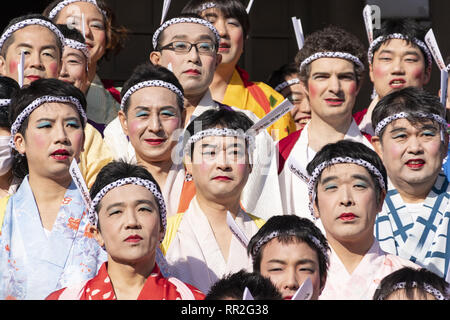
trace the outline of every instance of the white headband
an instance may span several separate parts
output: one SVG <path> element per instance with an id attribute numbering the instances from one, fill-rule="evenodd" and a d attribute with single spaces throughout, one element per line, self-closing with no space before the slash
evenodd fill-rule
<path id="1" fill-rule="evenodd" d="M 300 72 L 307 65 L 314 61 L 315 60 L 322 58 L 339 58 L 348 60 L 353 62 L 359 66 L 363 71 L 364 69 L 364 65 L 360 60 L 360 59 L 353 55 L 349 53 L 345 52 L 318 52 L 303 60 L 299 68 Z"/>
<path id="2" fill-rule="evenodd" d="M 211 128 L 199 132 L 190 137 L 186 143 L 184 150 L 184 154 L 190 154 L 191 143 L 193 144 L 207 136 L 229 136 L 238 137 L 242 138 L 246 140 L 248 145 L 248 153 L 250 158 L 255 147 L 255 138 L 252 134 L 247 134 L 242 131 L 226 128 Z"/>
<path id="3" fill-rule="evenodd" d="M 102 10 L 98 5 L 96 0 L 65 0 L 57 4 L 50 12 L 49 15 L 48 15 L 50 19 L 52 19 L 66 6 L 72 3 L 77 2 L 87 2 L 92 4 L 95 5 L 105 18 L 107 16 L 106 11 Z"/>
<path id="4" fill-rule="evenodd" d="M 438 300 L 447 300 L 447 299 L 442 293 L 442 292 L 430 285 L 426 283 L 424 284 L 423 285 L 423 290 L 432 295 Z M 381 296 L 378 297 L 378 300 L 384 300 L 386 297 L 394 292 L 399 289 L 406 289 L 406 282 L 402 282 L 395 284 L 387 295 Z M 411 288 L 417 288 L 419 287 L 418 283 L 414 281 L 414 282 L 411 283 Z"/>
<path id="5" fill-rule="evenodd" d="M 1 51 L 4 43 L 12 34 L 18 30 L 31 25 L 39 25 L 47 28 L 51 31 L 57 36 L 60 41 L 62 46 L 63 46 L 65 42 L 65 38 L 57 26 L 56 26 L 51 22 L 37 18 L 32 18 L 34 19 L 27 19 L 19 22 L 9 27 L 2 35 L 0 39 L 0 51 Z"/>
<path id="6" fill-rule="evenodd" d="M 369 64 L 372 64 L 374 52 L 373 51 L 376 46 L 380 43 L 390 39 L 396 39 L 409 40 L 411 41 L 418 46 L 425 52 L 427 57 L 426 58 L 428 63 L 427 70 L 428 68 L 430 72 L 431 71 L 432 63 L 432 56 L 426 44 L 422 41 L 416 38 L 409 39 L 409 38 L 404 35 L 400 33 L 395 33 L 384 36 L 380 36 L 375 39 L 370 45 L 368 51 L 368 60 Z"/>
<path id="7" fill-rule="evenodd" d="M 414 117 L 427 118 L 435 121 L 439 123 L 445 127 L 447 126 L 447 121 L 438 115 L 429 113 L 419 112 L 415 113 L 401 112 L 387 117 L 378 123 L 375 129 L 375 136 L 380 136 L 381 131 L 390 123 L 395 120 L 403 118 Z"/>
<path id="8" fill-rule="evenodd" d="M 153 194 L 157 201 L 159 209 L 159 212 L 164 234 L 166 230 L 167 218 L 166 219 L 167 214 L 165 202 L 162 194 L 159 192 L 157 187 L 152 181 L 135 177 L 129 177 L 120 179 L 107 185 L 100 190 L 96 195 L 92 201 L 87 215 L 92 225 L 96 227 L 98 222 L 98 216 L 95 208 L 109 191 L 113 189 L 124 185 L 131 184 L 145 187 Z"/>
<path id="9" fill-rule="evenodd" d="M 255 258 L 259 252 L 262 246 L 273 239 L 278 237 L 281 235 L 291 236 L 295 236 L 297 235 L 293 232 L 284 233 L 279 231 L 273 231 L 273 232 L 257 241 L 251 251 L 253 259 L 255 259 Z M 324 255 L 326 260 L 328 261 L 328 251 L 320 241 L 319 239 L 314 236 L 310 234 L 308 236 L 311 241 L 316 245 L 323 254 Z"/>
<path id="10" fill-rule="evenodd" d="M 131 95 L 137 91 L 143 88 L 150 87 L 163 87 L 168 89 L 175 93 L 183 102 L 184 98 L 183 93 L 174 85 L 170 83 L 164 81 L 158 80 L 148 80 L 150 81 L 145 81 L 138 83 L 127 90 L 127 91 L 124 95 L 121 101 L 121 109 L 122 111 L 124 107 L 126 102 Z"/>
<path id="11" fill-rule="evenodd" d="M 9 106 L 9 105 L 11 101 L 11 99 L 0 99 L 0 107 L 4 107 Z"/>
<path id="12" fill-rule="evenodd" d="M 36 99 L 25 108 L 17 117 L 11 127 L 11 138 L 9 144 L 13 149 L 16 149 L 14 142 L 14 136 L 18 131 L 23 122 L 34 110 L 40 106 L 45 103 L 69 103 L 74 105 L 82 116 L 84 123 L 88 122 L 86 114 L 81 105 L 80 101 L 74 97 L 70 96 L 43 96 Z"/>
<path id="13" fill-rule="evenodd" d="M 379 185 L 381 189 L 386 190 L 385 182 L 383 177 L 379 170 L 372 164 L 362 159 L 356 159 L 349 157 L 337 157 L 328 161 L 324 161 L 315 168 L 312 173 L 308 183 L 308 191 L 311 198 L 309 205 L 310 210 L 312 215 L 314 216 L 313 204 L 316 198 L 315 186 L 318 178 L 321 174 L 324 169 L 330 166 L 337 164 L 347 163 L 354 164 L 365 167 L 369 171 L 376 176 Z"/>
<path id="14" fill-rule="evenodd" d="M 203 25 L 210 29 L 214 34 L 216 39 L 216 44 L 218 45 L 220 41 L 220 36 L 217 30 L 211 23 L 204 19 L 196 18 L 173 18 L 163 23 L 155 32 L 152 39 L 153 48 L 156 50 L 160 33 L 169 26 L 174 24 L 181 23 L 195 23 Z"/>
<path id="15" fill-rule="evenodd" d="M 66 47 L 67 46 L 70 47 L 70 48 L 82 51 L 82 52 L 87 59 L 89 59 L 89 50 L 86 44 L 80 42 L 72 39 L 66 38 L 64 43 Z"/>
<path id="16" fill-rule="evenodd" d="M 205 10 L 217 7 L 217 4 L 213 2 L 207 2 L 202 4 L 199 10 L 201 12 Z"/>
<path id="17" fill-rule="evenodd" d="M 287 87 L 292 85 L 300 83 L 300 80 L 298 78 L 294 78 L 289 80 L 288 80 L 281 83 L 274 88 L 277 92 L 280 92 Z"/>

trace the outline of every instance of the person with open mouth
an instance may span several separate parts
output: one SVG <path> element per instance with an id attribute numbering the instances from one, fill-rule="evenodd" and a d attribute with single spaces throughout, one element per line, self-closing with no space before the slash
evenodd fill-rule
<path id="1" fill-rule="evenodd" d="M 375 219 L 382 208 L 388 184 L 386 170 L 380 158 L 375 151 L 358 142 L 347 140 L 342 140 L 327 145 L 319 151 L 307 167 L 311 179 L 309 183 L 310 211 L 315 218 L 319 218 L 324 229 L 326 238 L 331 249 L 327 277 L 324 289 L 320 295 L 318 300 L 371 300 L 380 281 L 387 275 L 405 266 L 419 268 L 419 266 L 408 260 L 391 253 L 384 252 L 374 234 Z"/>
<path id="2" fill-rule="evenodd" d="M 14 155 L 13 174 L 23 180 L 16 192 L 12 196 L 1 199 L 6 203 L 1 207 L 6 209 L 0 239 L 0 264 L 2 272 L 0 279 L 0 299 L 44 299 L 53 291 L 93 277 L 97 269 L 106 260 L 106 255 L 93 238 L 85 211 L 87 209 L 81 193 L 74 182 L 69 170 L 74 159 L 78 163 L 84 141 L 84 129 L 87 119 L 85 112 L 87 102 L 82 92 L 73 86 L 57 79 L 39 79 L 19 90 L 11 100 L 10 111 L 10 118 L 14 120 L 11 126 L 11 138 L 10 143 Z"/>
<path id="3" fill-rule="evenodd" d="M 372 117 L 375 133 L 372 139 L 375 149 L 382 159 L 387 171 L 390 182 L 385 204 L 376 221 L 376 235 L 383 250 L 410 260 L 445 278 L 448 272 L 447 266 L 450 249 L 448 245 L 448 233 L 449 217 L 444 213 L 448 211 L 450 189 L 447 177 L 442 169 L 442 163 L 447 154 L 448 144 L 447 123 L 445 119 L 445 111 L 438 97 L 418 88 L 410 87 L 389 94 L 379 101 L 375 107 Z"/>

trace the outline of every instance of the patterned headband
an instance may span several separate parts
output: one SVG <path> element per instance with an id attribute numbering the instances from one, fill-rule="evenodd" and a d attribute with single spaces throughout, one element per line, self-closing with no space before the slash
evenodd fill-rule
<path id="1" fill-rule="evenodd" d="M 193 144 L 207 136 L 228 136 L 244 138 L 247 142 L 249 156 L 250 158 L 255 148 L 255 138 L 252 134 L 247 134 L 242 131 L 226 128 L 211 128 L 199 132 L 190 137 L 186 143 L 184 150 L 184 154 L 190 154 L 191 143 Z"/>
<path id="2" fill-rule="evenodd" d="M 387 117 L 378 123 L 375 129 L 375 134 L 376 136 L 380 136 L 381 131 L 390 123 L 395 120 L 403 118 L 414 117 L 426 118 L 431 119 L 437 122 L 445 127 L 447 126 L 447 121 L 438 115 L 429 113 L 419 112 L 415 113 L 401 112 Z"/>
<path id="3" fill-rule="evenodd" d="M 45 103 L 69 103 L 75 105 L 82 117 L 85 124 L 87 121 L 87 117 L 85 111 L 84 111 L 80 102 L 77 98 L 70 96 L 43 96 L 36 99 L 25 108 L 17 117 L 11 127 L 11 138 L 9 144 L 13 149 L 16 149 L 14 142 L 14 136 L 19 130 L 24 120 L 29 117 L 32 112 L 41 105 Z"/>
<path id="4" fill-rule="evenodd" d="M 82 52 L 86 58 L 87 59 L 89 59 L 89 51 L 87 45 L 78 41 L 71 39 L 66 38 L 64 44 L 65 42 L 65 46 L 67 46 L 73 49 L 79 50 L 82 51 Z"/>
<path id="5" fill-rule="evenodd" d="M 57 26 L 56 26 L 51 22 L 37 18 L 32 18 L 34 19 L 27 19 L 19 22 L 9 27 L 2 35 L 0 39 L 0 51 L 1 51 L 4 43 L 12 34 L 18 30 L 31 25 L 39 25 L 47 28 L 55 34 L 60 41 L 63 46 L 65 42 L 65 38 Z"/>
<path id="6" fill-rule="evenodd" d="M 98 216 L 96 211 L 96 207 L 107 193 L 111 190 L 124 185 L 131 184 L 145 187 L 153 194 L 157 201 L 162 226 L 163 226 L 164 235 L 165 234 L 167 222 L 167 214 L 165 202 L 162 194 L 159 192 L 157 187 L 152 181 L 135 177 L 129 177 L 120 179 L 107 185 L 100 190 L 96 195 L 92 201 L 88 213 L 88 218 L 92 225 L 96 227 L 98 222 Z"/>
<path id="7" fill-rule="evenodd" d="M 217 4 L 213 2 L 207 2 L 202 4 L 199 10 L 201 12 L 205 10 L 217 7 Z"/>
<path id="8" fill-rule="evenodd" d="M 370 45 L 368 51 L 368 60 L 369 64 L 372 64 L 374 52 L 373 52 L 375 47 L 380 43 L 390 39 L 396 39 L 409 40 L 411 41 L 418 46 L 425 52 L 427 57 L 426 57 L 428 64 L 428 68 L 427 66 L 428 71 L 431 71 L 432 63 L 432 56 L 430 51 L 426 44 L 422 41 L 416 38 L 409 39 L 409 38 L 404 35 L 400 33 L 394 33 L 384 36 L 380 36 L 373 41 Z"/>
<path id="9" fill-rule="evenodd" d="M 126 103 L 126 102 L 131 95 L 137 91 L 143 88 L 150 87 L 163 87 L 168 89 L 175 93 L 183 102 L 184 98 L 183 93 L 174 85 L 170 83 L 164 81 L 158 80 L 148 80 L 150 81 L 146 81 L 138 83 L 127 90 L 121 101 L 121 110 L 123 110 Z"/>
<path id="10" fill-rule="evenodd" d="M 438 300 L 448 300 L 441 291 L 426 283 L 423 286 L 423 290 L 432 295 Z M 406 289 L 406 282 L 402 282 L 395 284 L 391 289 L 388 294 L 384 295 L 380 295 L 377 300 L 383 300 L 388 296 L 397 290 L 402 289 Z M 411 283 L 411 288 L 417 288 L 419 287 L 418 283 L 414 281 L 414 282 Z"/>
<path id="11" fill-rule="evenodd" d="M 318 52 L 303 60 L 299 68 L 300 72 L 305 66 L 309 64 L 315 60 L 322 58 L 339 58 L 348 60 L 353 62 L 359 66 L 363 71 L 364 69 L 364 65 L 360 60 L 360 59 L 353 55 L 349 53 L 345 52 Z"/>
<path id="12" fill-rule="evenodd" d="M 318 165 L 313 171 L 310 179 L 308 183 L 308 191 L 311 198 L 309 205 L 310 210 L 312 215 L 314 216 L 313 204 L 316 198 L 315 188 L 318 178 L 321 174 L 324 169 L 333 165 L 338 164 L 347 163 L 354 164 L 365 167 L 369 171 L 376 176 L 380 188 L 386 191 L 386 187 L 384 179 L 380 172 L 375 166 L 368 162 L 362 159 L 356 159 L 349 157 L 336 157 L 338 158 L 333 158 L 329 161 L 325 161 Z"/>
<path id="13" fill-rule="evenodd" d="M 153 48 L 156 50 L 158 42 L 159 37 L 162 31 L 168 27 L 168 26 L 179 23 L 195 23 L 200 24 L 207 27 L 208 28 L 214 33 L 216 40 L 217 45 L 220 41 L 220 36 L 217 30 L 211 23 L 204 19 L 196 18 L 173 18 L 163 23 L 155 32 L 152 39 Z"/>
<path id="14" fill-rule="evenodd" d="M 70 4 L 76 2 L 87 2 L 92 4 L 95 5 L 105 18 L 107 16 L 106 11 L 101 9 L 100 8 L 98 5 L 96 0 L 65 0 L 63 1 L 62 1 L 51 10 L 49 14 L 49 18 L 52 19 L 65 7 Z"/>
<path id="15" fill-rule="evenodd" d="M 292 85 L 300 83 L 300 80 L 298 78 L 294 78 L 283 82 L 276 86 L 274 89 L 275 90 L 278 92 L 280 92 L 287 87 Z"/>
<path id="16" fill-rule="evenodd" d="M 4 107 L 9 106 L 9 105 L 11 101 L 11 99 L 0 99 L 0 107 Z"/>
<path id="17" fill-rule="evenodd" d="M 273 239 L 278 237 L 282 235 L 291 236 L 296 236 L 296 233 L 292 231 L 287 233 L 288 234 L 278 231 L 273 231 L 273 232 L 257 241 L 253 248 L 252 248 L 251 252 L 253 260 L 255 259 L 259 252 L 262 246 Z M 308 236 L 311 241 L 316 245 L 323 254 L 324 255 L 326 260 L 328 261 L 328 252 L 324 245 L 321 243 L 319 239 L 314 236 L 310 234 Z"/>

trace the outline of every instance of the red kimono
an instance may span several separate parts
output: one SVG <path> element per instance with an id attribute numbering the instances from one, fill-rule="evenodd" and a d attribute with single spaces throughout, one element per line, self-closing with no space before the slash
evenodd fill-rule
<path id="1" fill-rule="evenodd" d="M 164 278 L 156 264 L 150 275 L 147 279 L 137 299 L 138 300 L 203 300 L 205 295 L 193 286 L 186 284 L 175 278 Z M 54 292 L 47 297 L 46 300 L 117 300 L 107 270 L 107 261 L 99 269 L 97 276 L 77 286 L 62 289 Z"/>

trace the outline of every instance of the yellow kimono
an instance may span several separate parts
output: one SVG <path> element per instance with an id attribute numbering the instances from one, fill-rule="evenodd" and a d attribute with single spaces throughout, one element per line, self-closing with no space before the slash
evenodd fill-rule
<path id="1" fill-rule="evenodd" d="M 246 71 L 238 67 L 236 67 L 226 90 L 223 101 L 221 103 L 242 109 L 251 111 L 260 119 L 263 117 L 284 100 L 283 96 L 265 83 L 261 82 L 253 82 L 249 81 L 249 77 Z M 276 122 L 266 129 L 276 142 L 296 130 L 295 124 L 290 113 L 288 112 Z"/>

